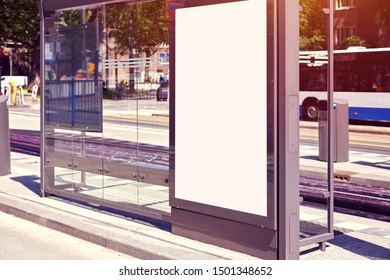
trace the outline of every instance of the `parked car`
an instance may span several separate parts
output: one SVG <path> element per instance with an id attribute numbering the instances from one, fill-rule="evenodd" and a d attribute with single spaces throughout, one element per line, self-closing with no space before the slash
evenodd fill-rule
<path id="1" fill-rule="evenodd" d="M 169 93 L 169 83 L 167 82 L 162 82 L 159 87 L 157 91 L 156 98 L 157 96 L 157 101 L 159 101 L 163 100 L 167 101 Z"/>

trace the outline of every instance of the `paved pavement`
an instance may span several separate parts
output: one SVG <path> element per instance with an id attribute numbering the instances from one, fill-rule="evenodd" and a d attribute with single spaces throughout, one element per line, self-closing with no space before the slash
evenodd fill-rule
<path id="1" fill-rule="evenodd" d="M 137 221 L 72 203 L 52 198 L 40 198 L 39 193 L 39 157 L 22 154 L 12 153 L 12 174 L 0 177 L 0 211 L 17 216 L 66 233 L 129 255 L 136 258 L 149 260 L 158 259 L 206 260 L 211 259 L 255 259 L 249 256 L 173 235 L 169 232 L 169 228 L 162 225 L 156 225 L 146 222 Z"/>
<path id="2" fill-rule="evenodd" d="M 255 259 L 254 257 L 170 234 L 169 226 L 139 221 L 123 217 L 70 202 L 51 198 L 40 198 L 39 193 L 39 158 L 24 154 L 12 153 L 12 174 L 0 177 L 0 211 L 11 214 L 112 249 L 139 259 L 161 259 L 202 260 L 219 259 L 246 260 Z M 325 252 L 319 250 L 317 245 L 312 245 L 301 248 L 301 260 L 326 260 L 379 259 L 390 260 L 390 223 L 373 219 L 339 213 L 335 213 L 335 238 L 327 243 L 327 248 Z M 302 205 L 300 214 L 302 220 L 309 221 L 315 224 L 322 224 L 325 218 L 324 211 Z"/>
<path id="3" fill-rule="evenodd" d="M 390 187 L 390 127 L 381 127 L 350 125 L 350 143 L 357 143 L 362 144 L 361 139 L 351 139 L 353 135 L 362 135 L 365 140 L 371 139 L 372 143 L 367 145 L 367 150 L 361 150 L 349 149 L 349 162 L 338 162 L 334 163 L 334 172 L 351 183 L 362 184 L 386 187 Z M 319 156 L 318 145 L 300 145 L 300 163 L 301 175 L 322 178 L 326 178 L 326 171 L 327 163 L 319 160 Z M 300 130 L 305 130 L 305 135 L 310 134 L 310 129 L 316 138 L 318 135 L 318 128 L 317 123 L 301 122 Z M 379 146 L 383 148 L 388 150 L 380 153 L 376 152 L 370 152 L 370 148 Z M 375 142 L 380 140 L 380 144 Z"/>
<path id="4" fill-rule="evenodd" d="M 109 259 L 116 260 L 130 260 L 130 256 L 118 252 L 55 230 L 46 227 L 30 221 L 16 217 L 12 215 L 4 213 L 0 211 L 0 237 L 0 265 L 2 273 L 2 279 L 9 279 L 4 276 L 3 261 L 10 260 L 67 260 L 105 260 Z M 34 277 L 27 277 L 33 280 Z M 45 250 L 42 248 L 48 248 Z"/>
<path id="5" fill-rule="evenodd" d="M 112 249 L 139 259 L 213 260 L 246 260 L 257 259 L 251 256 L 177 236 L 171 234 L 169 225 L 147 221 L 142 221 L 124 217 L 72 202 L 51 197 L 42 199 L 39 195 L 40 166 L 39 157 L 23 154 L 11 153 L 12 171 L 10 175 L 0 177 L 0 211 L 14 215 Z M 366 218 L 335 212 L 335 238 L 327 242 L 327 247 L 325 252 L 319 250 L 318 245 L 310 245 L 301 248 L 301 260 L 355 260 L 379 259 L 390 260 L 390 222 L 376 220 L 371 217 Z M 385 168 L 377 168 L 375 164 L 367 165 L 358 164 L 363 161 L 373 163 L 384 162 L 390 158 L 379 154 L 371 153 L 350 152 L 350 163 L 336 164 L 334 169 L 352 172 L 351 181 L 356 179 L 359 183 L 388 184 L 390 180 L 389 170 Z M 301 150 L 301 161 L 302 173 L 309 174 L 324 174 L 321 170 L 324 164 L 307 155 L 313 154 L 312 148 L 308 147 Z M 323 210 L 301 205 L 300 219 L 315 224 L 323 224 L 325 218 Z"/>

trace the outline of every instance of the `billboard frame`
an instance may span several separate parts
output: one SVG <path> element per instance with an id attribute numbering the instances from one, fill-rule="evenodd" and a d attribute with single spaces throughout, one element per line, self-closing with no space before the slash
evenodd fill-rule
<path id="1" fill-rule="evenodd" d="M 237 250 L 267 259 L 299 259 L 299 253 L 299 109 L 299 95 L 298 78 L 295 73 L 299 73 L 298 55 L 299 51 L 299 21 L 299 8 L 298 1 L 276 0 L 267 0 L 267 9 L 272 9 L 272 20 L 268 19 L 267 28 L 267 40 L 268 56 L 271 54 L 275 66 L 267 69 L 273 79 L 268 79 L 267 87 L 272 93 L 268 93 L 268 101 L 273 100 L 269 107 L 272 109 L 271 118 L 275 123 L 274 129 L 268 130 L 272 140 L 267 142 L 268 150 L 272 150 L 275 159 L 273 169 L 270 173 L 274 183 L 268 190 L 272 194 L 267 197 L 267 208 L 270 212 L 265 216 L 257 215 L 199 202 L 187 200 L 176 197 L 175 188 L 175 156 L 171 157 L 170 166 L 170 197 L 172 228 L 173 233 Z M 170 18 L 170 74 L 171 78 L 170 87 L 171 98 L 170 105 L 170 140 L 171 154 L 175 155 L 175 129 L 177 117 L 175 113 L 176 101 L 175 102 L 176 50 L 175 16 Z M 240 1 L 207 0 L 195 1 L 174 1 L 178 4 L 176 8 L 190 8 L 210 5 L 231 3 Z"/>

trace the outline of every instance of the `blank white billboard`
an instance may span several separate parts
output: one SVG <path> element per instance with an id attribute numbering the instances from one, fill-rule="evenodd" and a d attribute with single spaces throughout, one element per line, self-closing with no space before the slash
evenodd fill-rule
<path id="1" fill-rule="evenodd" d="M 176 100 L 175 155 L 175 198 L 267 217 L 267 13 L 266 0 L 249 0 L 222 4 L 180 9 L 176 9 L 176 73 L 175 96 Z"/>

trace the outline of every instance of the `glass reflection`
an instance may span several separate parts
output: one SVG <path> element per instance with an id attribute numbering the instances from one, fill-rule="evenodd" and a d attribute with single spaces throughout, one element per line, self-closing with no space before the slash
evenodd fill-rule
<path id="1" fill-rule="evenodd" d="M 168 200 L 168 184 L 169 108 L 168 103 L 169 61 L 168 28 L 163 0 L 141 3 L 125 2 L 57 12 L 49 19 L 45 20 L 46 37 L 45 48 L 45 138 L 46 142 L 45 179 L 47 192 L 76 196 L 81 200 L 113 203 L 145 210 L 169 213 Z"/>
<path id="2" fill-rule="evenodd" d="M 306 52 L 302 52 L 300 58 L 300 98 L 301 104 L 300 108 L 301 112 L 300 131 L 300 193 L 302 200 L 300 214 L 302 237 L 309 237 L 328 233 L 328 203 L 327 198 L 329 197 L 327 176 L 328 172 L 327 154 L 328 142 L 328 128 L 329 124 L 327 108 L 327 90 L 326 86 L 327 76 L 327 62 L 323 56 L 314 63 L 310 60 L 310 56 Z"/>

